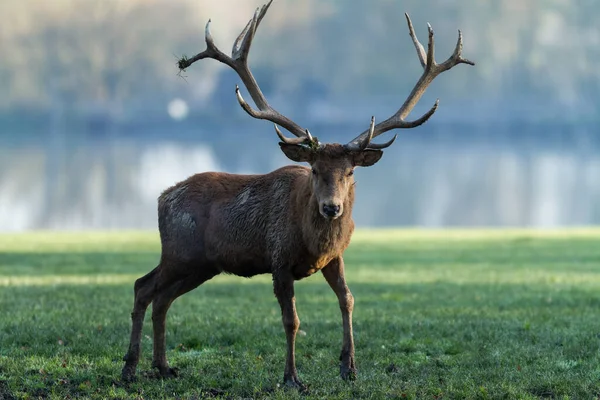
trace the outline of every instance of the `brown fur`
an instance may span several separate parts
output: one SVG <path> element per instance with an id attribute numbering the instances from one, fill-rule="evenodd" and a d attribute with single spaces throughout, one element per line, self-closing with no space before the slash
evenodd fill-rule
<path id="1" fill-rule="evenodd" d="M 309 168 L 301 166 L 287 166 L 264 175 L 238 175 L 210 172 L 195 175 L 166 190 L 159 198 L 158 212 L 162 251 L 160 263 L 153 271 L 136 281 L 130 345 L 122 375 L 125 380 L 133 379 L 139 358 L 142 323 L 146 308 L 153 302 L 154 355 L 153 364 L 162 376 L 172 376 L 176 372 L 168 366 L 165 353 L 165 319 L 168 308 L 175 299 L 222 272 L 248 277 L 266 273 L 272 274 L 275 294 L 280 304 L 288 345 L 288 351 L 284 376 L 285 383 L 292 386 L 301 386 L 295 367 L 294 342 L 299 323 L 295 308 L 293 281 L 310 276 L 320 270 L 338 297 L 343 316 L 344 336 L 341 359 L 341 374 L 344 379 L 356 375 L 351 321 L 353 298 L 345 282 L 342 254 L 349 244 L 355 226 L 351 216 L 355 189 L 352 175 L 354 167 L 371 165 L 379 160 L 382 151 L 371 150 L 352 152 L 337 144 L 326 145 L 315 151 L 305 146 L 280 143 L 282 150 L 292 160 L 309 162 L 316 175 Z M 327 218 L 321 211 L 323 204 L 338 204 L 342 214 L 334 219 Z"/>

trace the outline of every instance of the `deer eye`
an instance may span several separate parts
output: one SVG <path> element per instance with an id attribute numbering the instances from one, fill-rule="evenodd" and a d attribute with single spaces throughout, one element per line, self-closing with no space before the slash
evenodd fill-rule
<path id="1" fill-rule="evenodd" d="M 354 170 L 353 169 L 351 170 L 347 173 L 347 176 L 352 176 L 354 174 Z"/>
<path id="2" fill-rule="evenodd" d="M 311 171 L 313 175 L 313 176 L 317 176 L 317 172 L 315 168 L 312 168 L 312 171 Z"/>

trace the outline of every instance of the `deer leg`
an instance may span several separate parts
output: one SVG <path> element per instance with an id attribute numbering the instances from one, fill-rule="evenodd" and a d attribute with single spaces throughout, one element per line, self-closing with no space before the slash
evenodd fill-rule
<path id="1" fill-rule="evenodd" d="M 153 298 L 155 289 L 158 267 L 146 275 L 136 280 L 134 287 L 134 306 L 131 314 L 132 322 L 132 327 L 129 348 L 127 353 L 124 357 L 125 364 L 122 370 L 122 379 L 125 381 L 130 381 L 134 379 L 140 354 L 140 345 L 143 323 L 146 310 Z"/>
<path id="2" fill-rule="evenodd" d="M 296 334 L 299 328 L 300 322 L 296 312 L 294 290 L 294 281 L 292 277 L 287 275 L 283 277 L 279 276 L 274 276 L 274 292 L 277 298 L 281 308 L 283 325 L 285 330 L 287 343 L 287 354 L 284 373 L 284 384 L 288 386 L 297 388 L 304 389 L 304 386 L 298 378 L 295 362 L 295 342 Z"/>
<path id="3" fill-rule="evenodd" d="M 337 296 L 342 315 L 343 327 L 343 341 L 340 359 L 341 363 L 340 368 L 340 375 L 345 380 L 349 379 L 352 380 L 356 378 L 357 372 L 354 357 L 355 353 L 354 348 L 352 325 L 352 315 L 354 303 L 353 297 L 346 283 L 344 275 L 344 260 L 340 257 L 332 261 L 321 270 L 326 280 Z"/>
<path id="4" fill-rule="evenodd" d="M 184 294 L 194 289 L 219 273 L 217 271 L 209 270 L 205 270 L 198 274 L 185 277 L 173 283 L 159 292 L 155 297 L 152 303 L 153 338 L 153 358 L 152 367 L 157 368 L 161 377 L 166 378 L 177 376 L 177 370 L 169 367 L 166 358 L 166 315 L 169 308 L 175 299 Z"/>

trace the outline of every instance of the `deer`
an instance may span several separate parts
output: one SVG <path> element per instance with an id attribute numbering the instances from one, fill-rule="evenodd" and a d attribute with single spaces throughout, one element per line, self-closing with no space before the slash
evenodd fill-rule
<path id="1" fill-rule="evenodd" d="M 281 150 L 291 161 L 310 165 L 289 165 L 265 174 L 245 175 L 216 172 L 205 172 L 194 175 L 165 190 L 158 199 L 158 222 L 161 245 L 160 262 L 155 269 L 135 281 L 130 342 L 122 372 L 122 380 L 127 381 L 135 380 L 144 317 L 148 306 L 152 303 L 153 349 L 152 368 L 156 368 L 160 377 L 166 378 L 178 376 L 178 369 L 169 367 L 166 357 L 166 314 L 174 300 L 221 273 L 250 277 L 260 274 L 272 274 L 274 294 L 280 306 L 287 347 L 283 381 L 285 386 L 300 389 L 307 388 L 299 379 L 295 361 L 295 340 L 300 324 L 295 305 L 294 283 L 320 271 L 337 297 L 342 316 L 343 336 L 339 367 L 342 380 L 357 379 L 352 321 L 354 298 L 346 282 L 343 254 L 350 243 L 354 228 L 352 213 L 355 196 L 354 171 L 356 167 L 369 167 L 380 161 L 384 150 L 395 142 L 397 134 L 385 143 L 372 143 L 373 139 L 390 130 L 418 127 L 427 121 L 438 108 L 439 100 L 420 118 L 409 122 L 406 118 L 435 77 L 459 64 L 476 65 L 471 61 L 462 57 L 462 34 L 460 30 L 453 54 L 442 64 L 434 60 L 434 31 L 428 23 L 428 45 L 427 52 L 417 38 L 409 15 L 405 14 L 409 30 L 423 73 L 399 110 L 389 118 L 377 124 L 372 116 L 369 128 L 345 144 L 320 142 L 317 137 L 270 106 L 258 85 L 248 65 L 248 56 L 255 33 L 273 0 L 257 10 L 235 41 L 230 58 L 216 46 L 210 31 L 210 18 L 205 27 L 206 49 L 193 57 L 179 60 L 178 65 L 181 72 L 199 60 L 210 58 L 229 66 L 238 74 L 255 104 L 256 108 L 251 107 L 243 98 L 237 85 L 235 91 L 240 106 L 252 117 L 274 123 Z M 279 125 L 296 137 L 285 137 Z"/>

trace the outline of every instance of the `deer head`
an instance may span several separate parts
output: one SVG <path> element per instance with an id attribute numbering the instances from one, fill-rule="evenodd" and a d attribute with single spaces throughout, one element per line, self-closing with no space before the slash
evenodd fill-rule
<path id="1" fill-rule="evenodd" d="M 311 182 L 313 195 L 317 201 L 320 214 L 325 218 L 332 219 L 340 217 L 344 211 L 344 204 L 350 190 L 354 184 L 354 167 L 366 167 L 373 165 L 380 160 L 383 154 L 382 149 L 392 144 L 393 140 L 382 145 L 372 144 L 369 148 L 370 135 L 361 141 L 359 147 L 355 148 L 350 145 L 330 144 L 321 144 L 307 129 L 304 137 L 291 139 L 284 136 L 275 125 L 276 132 L 281 140 L 279 144 L 281 149 L 290 160 L 297 162 L 308 162 L 311 166 Z M 374 119 L 372 119 L 370 129 L 371 137 L 374 127 Z"/>
<path id="2" fill-rule="evenodd" d="M 310 163 L 312 170 L 311 182 L 314 197 L 318 203 L 319 211 L 322 216 L 329 219 L 335 219 L 343 214 L 345 201 L 354 182 L 353 171 L 356 166 L 368 167 L 380 160 L 384 149 L 390 146 L 396 139 L 396 134 L 388 143 L 379 144 L 371 143 L 372 139 L 392 129 L 413 128 L 425 123 L 435 112 L 439 103 L 438 99 L 428 112 L 414 121 L 406 121 L 405 119 L 420 99 L 428 86 L 439 74 L 461 63 L 475 65 L 472 61 L 462 58 L 462 35 L 459 29 L 458 41 L 453 53 L 445 62 L 438 64 L 434 58 L 434 31 L 428 24 L 429 39 L 427 52 L 418 40 L 409 16 L 405 14 L 411 38 L 424 71 L 406 100 L 397 112 L 389 118 L 376 125 L 373 116 L 369 128 L 358 136 L 346 144 L 323 144 L 307 130 L 303 128 L 271 107 L 262 93 L 247 64 L 249 51 L 256 31 L 273 0 L 256 10 L 255 14 L 242 31 L 234 43 L 231 57 L 226 55 L 216 47 L 210 32 L 210 19 L 206 25 L 205 34 L 207 49 L 193 57 L 181 59 L 178 64 L 181 71 L 197 61 L 206 58 L 212 58 L 229 66 L 237 72 L 259 110 L 251 107 L 243 98 L 236 85 L 236 96 L 241 107 L 253 118 L 268 120 L 275 123 L 275 130 L 281 141 L 279 145 L 284 154 L 292 161 Z M 276 126 L 279 125 L 297 137 L 287 139 Z"/>

